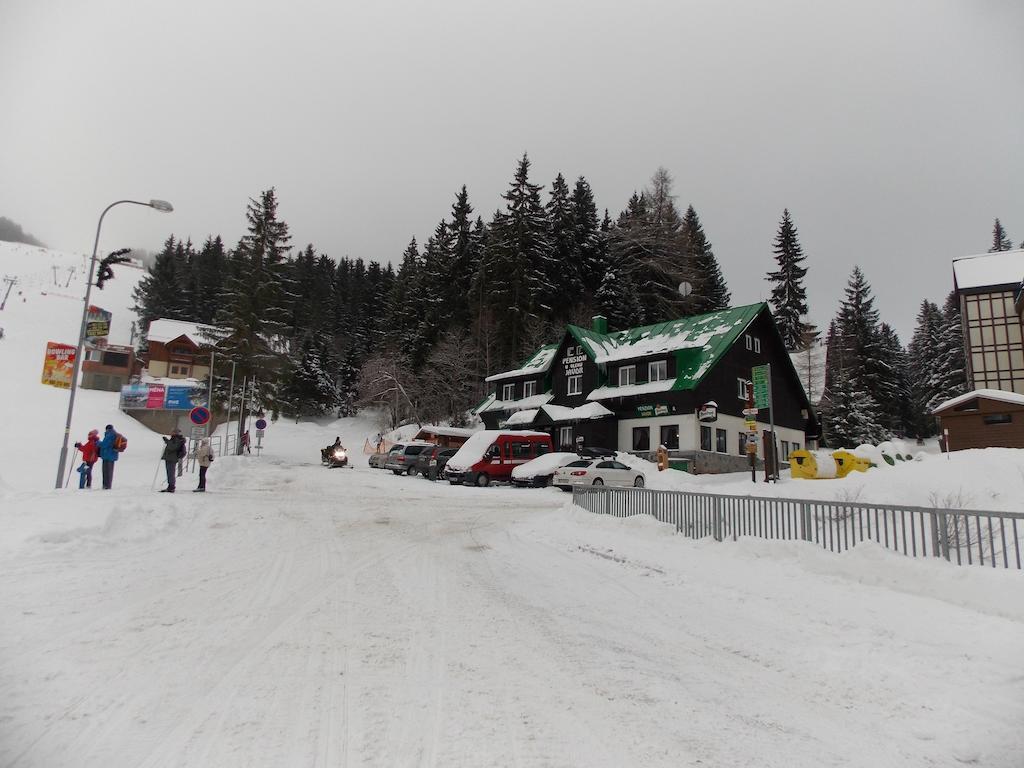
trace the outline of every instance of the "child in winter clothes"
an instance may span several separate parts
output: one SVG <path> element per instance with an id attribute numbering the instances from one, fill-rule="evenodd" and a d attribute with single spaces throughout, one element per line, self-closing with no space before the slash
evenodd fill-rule
<path id="1" fill-rule="evenodd" d="M 80 474 L 79 489 L 91 488 L 92 476 L 92 469 L 99 457 L 99 443 L 98 430 L 94 429 L 88 433 L 87 440 L 83 443 L 76 442 L 74 445 L 82 454 L 82 463 L 78 470 Z"/>

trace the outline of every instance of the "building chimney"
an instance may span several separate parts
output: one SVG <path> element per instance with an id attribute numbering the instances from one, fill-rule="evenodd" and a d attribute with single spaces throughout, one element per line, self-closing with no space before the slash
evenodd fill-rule
<path id="1" fill-rule="evenodd" d="M 596 315 L 592 317 L 592 330 L 597 333 L 604 335 L 608 333 L 608 321 L 606 317 L 602 315 Z"/>

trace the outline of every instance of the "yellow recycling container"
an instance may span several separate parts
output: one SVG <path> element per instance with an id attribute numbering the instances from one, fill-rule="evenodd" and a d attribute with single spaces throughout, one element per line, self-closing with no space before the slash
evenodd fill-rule
<path id="1" fill-rule="evenodd" d="M 791 476 L 797 479 L 829 479 L 837 476 L 837 463 L 831 454 L 826 451 L 818 451 L 798 450 L 792 452 L 789 456 Z"/>
<path id="2" fill-rule="evenodd" d="M 872 466 L 872 462 L 868 459 L 854 454 L 844 450 L 838 450 L 833 452 L 833 456 L 837 467 L 837 477 L 844 477 L 853 471 L 865 472 Z"/>

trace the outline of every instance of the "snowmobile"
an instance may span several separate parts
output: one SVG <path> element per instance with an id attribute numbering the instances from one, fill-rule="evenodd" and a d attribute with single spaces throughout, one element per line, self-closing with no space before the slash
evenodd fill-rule
<path id="1" fill-rule="evenodd" d="M 344 467 L 348 465 L 348 453 L 345 448 L 331 446 L 321 450 L 322 462 L 325 465 L 332 468 L 339 467 Z"/>

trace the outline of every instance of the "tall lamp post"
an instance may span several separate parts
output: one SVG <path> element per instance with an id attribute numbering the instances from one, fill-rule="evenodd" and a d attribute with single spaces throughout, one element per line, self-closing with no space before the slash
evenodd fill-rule
<path id="1" fill-rule="evenodd" d="M 95 271 L 99 237 L 104 217 L 111 208 L 121 204 L 134 204 L 152 208 L 161 212 L 173 212 L 173 206 L 167 201 L 153 199 L 148 202 L 129 200 L 119 200 L 107 206 L 102 212 L 98 222 L 88 276 L 81 321 L 73 367 L 67 416 L 57 472 L 55 488 L 59 489 L 63 487 L 63 476 L 67 461 L 68 446 L 79 373 L 87 323 L 88 310 Z"/>

